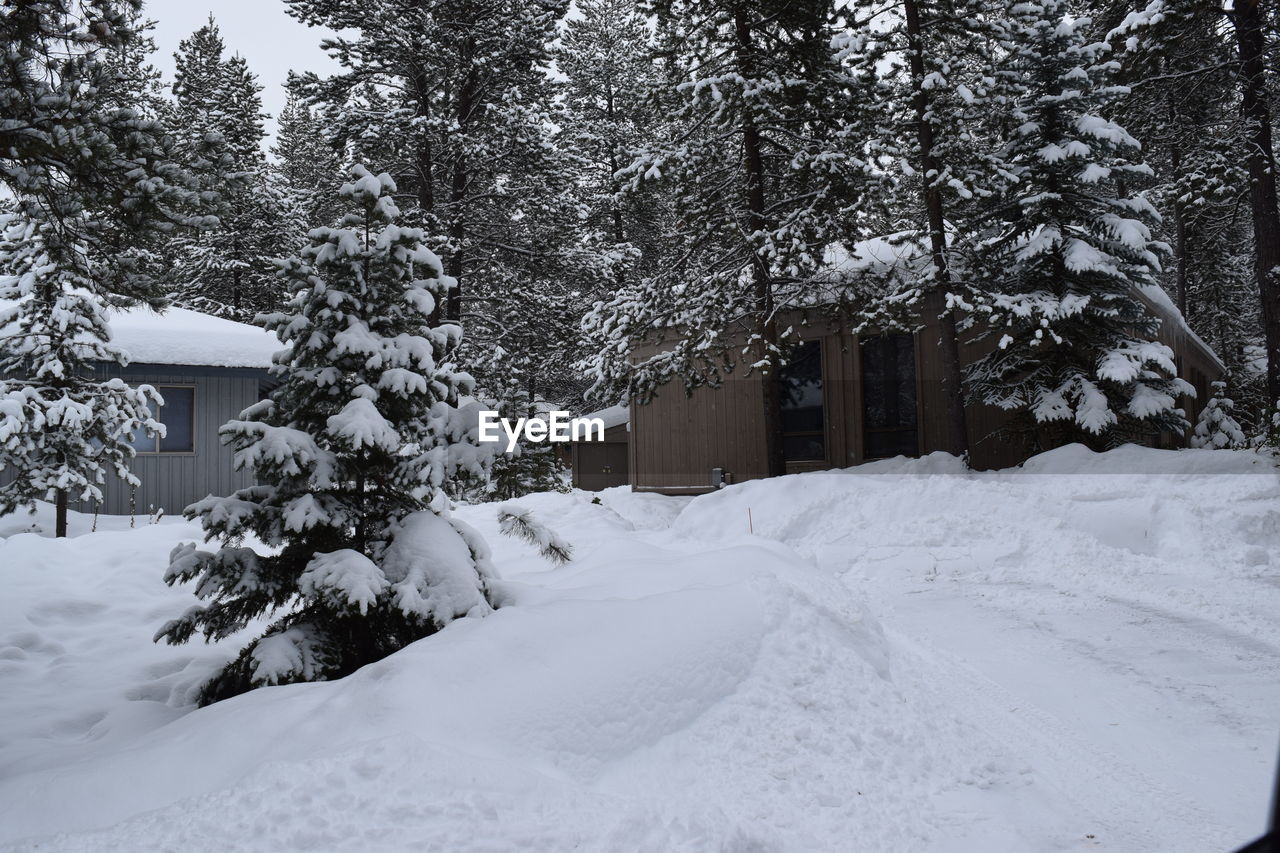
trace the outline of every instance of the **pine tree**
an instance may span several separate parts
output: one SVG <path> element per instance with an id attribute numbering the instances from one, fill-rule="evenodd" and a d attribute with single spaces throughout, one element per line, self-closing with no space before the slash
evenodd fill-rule
<path id="1" fill-rule="evenodd" d="M 314 227 L 333 225 L 341 214 L 340 206 L 334 203 L 340 182 L 334 179 L 341 167 L 338 154 L 325 135 L 325 131 L 297 90 L 296 78 L 291 78 L 285 107 L 281 112 L 272 152 L 276 159 L 273 171 L 282 189 L 285 213 L 291 231 L 302 235 Z"/>
<path id="2" fill-rule="evenodd" d="M 163 626 L 156 638 L 182 644 L 199 630 L 209 639 L 222 639 L 262 616 L 274 617 L 267 630 L 204 687 L 200 701 L 208 703 L 263 685 L 338 678 L 434 632 L 453 619 L 490 611 L 488 551 L 476 533 L 431 508 L 454 467 L 458 396 L 471 390 L 471 380 L 444 360 L 456 346 L 460 327 L 429 322 L 449 285 L 436 256 L 425 247 L 423 230 L 398 226 L 392 179 L 357 166 L 340 193 L 357 208 L 339 227 L 314 229 L 309 247 L 285 265 L 283 275 L 298 290 L 287 310 L 264 319 L 284 345 L 272 369 L 280 383 L 268 398 L 222 428 L 224 439 L 236 449 L 237 464 L 254 470 L 258 483 L 227 497 L 210 497 L 187 508 L 187 516 L 201 518 L 207 537 L 221 542 L 217 551 L 198 550 L 194 543 L 174 549 L 166 579 L 169 584 L 197 581 L 198 594 L 210 602 Z M 262 554 L 240 544 L 250 532 L 271 550 Z"/>
<path id="3" fill-rule="evenodd" d="M 1232 415 L 1235 403 L 1225 396 L 1226 382 L 1216 381 L 1213 384 L 1213 395 L 1206 403 L 1199 416 L 1191 441 L 1192 447 L 1214 449 L 1240 449 L 1246 446 L 1245 434 L 1240 425 Z"/>
<path id="4" fill-rule="evenodd" d="M 1177 378 L 1172 350 L 1151 339 L 1159 321 L 1147 311 L 1133 289 L 1153 285 L 1162 247 L 1151 238 L 1154 210 L 1145 198 L 1126 189 L 1150 177 L 1151 169 L 1136 159 L 1140 146 L 1119 124 L 1103 116 L 1124 90 L 1106 83 L 1116 66 L 1105 59 L 1105 45 L 1085 39 L 1088 19 L 1069 17 L 1063 0 L 1039 0 L 1012 7 L 1001 45 L 1006 52 L 998 72 L 1016 130 L 998 155 L 1002 171 L 1012 179 L 988 213 L 1000 225 L 987 236 L 977 275 L 991 291 L 974 310 L 998 342 L 995 350 L 972 365 L 968 376 L 973 399 L 1020 413 L 1027 428 L 1038 428 L 1045 443 L 1054 444 L 1069 438 L 1103 445 L 1160 429 L 1182 432 L 1188 426 L 1175 401 L 1180 394 L 1195 394 L 1190 385 Z"/>
<path id="5" fill-rule="evenodd" d="M 864 21 L 878 21 L 875 27 L 856 21 L 835 43 L 852 79 L 875 80 L 875 85 L 860 84 L 868 96 L 859 106 L 873 114 L 876 133 L 865 141 L 869 156 L 883 167 L 876 195 L 889 228 L 885 240 L 900 247 L 903 258 L 918 256 L 921 260 L 870 273 L 871 282 L 852 275 L 848 284 L 855 292 L 854 334 L 878 333 L 894 329 L 914 330 L 923 318 L 937 320 L 940 338 L 925 344 L 939 347 L 941 391 L 946 400 L 948 446 L 952 453 L 965 454 L 968 447 L 958 316 L 980 286 L 969 278 L 965 258 L 972 251 L 967 238 L 976 231 L 967 221 L 981 216 L 979 201 L 989 197 L 998 180 L 990 155 L 1000 136 L 989 91 L 993 37 L 990 3 L 985 0 L 946 2 L 904 0 L 893 6 L 865 2 L 853 6 Z"/>
<path id="6" fill-rule="evenodd" d="M 506 452 L 505 445 L 492 445 L 494 453 L 487 466 L 487 476 L 481 481 L 474 478 L 468 499 L 475 501 L 508 500 L 536 492 L 568 490 L 569 473 L 560 457 L 556 446 L 547 442 L 532 442 L 521 436 L 512 452 Z M 506 369 L 518 364 L 522 359 L 512 357 L 499 347 L 491 353 L 479 355 L 469 366 L 474 366 L 478 374 L 488 378 L 488 392 L 492 397 L 486 407 L 497 412 L 499 417 L 508 419 L 544 417 L 549 410 L 560 408 L 562 403 L 552 404 L 531 388 L 530 376 L 518 372 L 504 373 Z"/>
<path id="7" fill-rule="evenodd" d="M 1268 56 L 1275 46 L 1275 26 L 1258 0 L 1233 0 L 1229 15 L 1235 31 L 1239 62 L 1239 81 L 1241 88 L 1241 111 L 1245 124 L 1243 154 L 1244 165 L 1249 177 L 1250 205 L 1253 233 L 1254 280 L 1259 303 L 1267 356 L 1266 394 L 1268 400 L 1280 400 L 1280 191 L 1277 187 L 1277 166 L 1273 143 L 1272 108 L 1268 92 L 1271 74 Z"/>
<path id="8" fill-rule="evenodd" d="M 529 396 L 554 386 L 578 395 L 582 386 L 571 371 L 580 339 L 575 328 L 582 301 L 605 282 L 612 263 L 599 246 L 579 238 L 582 207 L 574 177 L 581 171 L 572 144 L 556 131 L 567 124 L 558 98 L 560 86 L 550 72 L 567 0 L 515 0 L 500 4 L 463 0 L 429 0 L 407 6 L 397 0 L 371 0 L 357 9 L 342 0 L 289 0 L 290 13 L 303 21 L 345 33 L 324 42 L 345 69 L 329 80 L 307 75 L 299 82 L 327 135 L 350 159 L 383 162 L 402 190 L 398 200 L 408 213 L 428 223 L 438 239 L 432 245 L 446 260 L 446 272 L 459 283 L 441 312 L 468 329 L 458 359 L 471 365 L 499 348 L 508 355 L 498 374 L 475 377 L 491 396 L 513 372 L 526 377 Z"/>
<path id="9" fill-rule="evenodd" d="M 1237 152 L 1248 145 L 1244 139 L 1235 49 L 1218 7 L 1204 0 L 1162 0 L 1134 13 L 1130 3 L 1104 9 L 1114 24 L 1106 35 L 1123 64 L 1118 79 L 1132 90 L 1124 102 L 1125 125 L 1144 145 L 1145 159 L 1157 173 L 1148 195 L 1162 217 L 1157 233 L 1172 246 L 1172 258 L 1160 280 L 1194 331 L 1211 344 L 1226 366 L 1228 382 L 1235 392 L 1238 413 L 1251 424 L 1262 421 L 1265 397 L 1246 356 L 1249 347 L 1262 344 L 1262 330 L 1250 247 L 1253 237 L 1247 208 L 1240 203 L 1240 188 L 1249 185 L 1249 177 Z"/>
<path id="10" fill-rule="evenodd" d="M 181 143 L 191 169 L 200 175 L 206 195 L 215 203 L 216 221 L 175 241 L 172 249 L 176 255 L 175 291 L 172 295 L 175 304 L 241 320 L 250 320 L 258 311 L 276 308 L 285 296 L 278 291 L 274 260 L 281 253 L 284 222 L 282 193 L 272 181 L 261 146 L 265 135 L 260 86 L 242 56 L 223 57 L 224 44 L 214 19 L 181 42 L 175 57 L 174 105 L 170 124 Z"/>
<path id="11" fill-rule="evenodd" d="M 591 367 L 599 399 L 646 398 L 673 379 L 688 388 L 718 384 L 739 362 L 765 375 L 764 436 L 769 473 L 783 473 L 779 384 L 769 380 L 785 361 L 790 338 L 779 322 L 779 312 L 819 302 L 815 283 L 827 244 L 848 236 L 865 165 L 859 152 L 843 142 L 840 123 L 859 113 L 830 48 L 834 10 L 829 3 L 786 5 L 736 0 L 701 2 L 656 0 L 645 7 L 656 17 L 659 54 L 665 59 L 664 78 L 651 97 L 672 115 L 671 135 L 652 142 L 627 172 L 628 192 L 643 193 L 652 185 L 670 187 L 673 210 L 672 248 L 656 273 L 597 303 L 585 322 L 600 355 Z M 664 345 L 663 355 L 634 363 L 631 353 L 643 343 Z"/>
<path id="12" fill-rule="evenodd" d="M 50 497 L 57 503 L 56 535 L 65 536 L 69 500 L 99 500 L 106 471 L 113 471 L 127 481 L 133 431 L 157 429 L 147 407 L 159 398 L 147 387 L 132 389 L 118 379 L 104 379 L 95 372 L 104 363 L 123 362 L 124 355 L 110 346 L 106 315 L 108 307 L 139 301 L 161 305 L 150 247 L 155 237 L 187 223 L 196 203 L 190 175 L 178 165 L 159 124 L 138 112 L 136 97 L 148 74 L 140 68 L 138 2 L 67 3 L 60 0 L 34 0 L 0 9 L 0 40 L 5 46 L 0 83 L 0 181 L 10 196 L 0 243 L 0 299 L 9 300 L 0 317 L 0 464 L 16 476 L 0 490 L 0 514 Z"/>
<path id="13" fill-rule="evenodd" d="M 125 354 L 111 346 L 107 316 L 91 276 L 93 266 L 65 263 L 66 249 L 55 225 L 42 220 L 24 222 L 10 217 L 0 238 L 0 298 L 7 306 L 0 310 L 0 328 L 5 329 L 0 345 L 0 375 L 13 378 L 0 381 L 0 461 L 17 475 L 0 488 L 0 514 L 8 514 L 41 498 L 56 502 L 56 536 L 66 536 L 68 500 L 100 502 L 107 472 L 136 487 L 140 482 L 129 468 L 135 454 L 131 443 L 134 433 L 163 434 L 163 428 L 150 415 L 163 401 L 151 386 L 129 387 L 121 378 L 105 379 L 95 374 L 97 364 L 126 364 Z"/>
<path id="14" fill-rule="evenodd" d="M 658 120 L 646 106 L 646 94 L 656 81 L 647 20 L 634 3 L 626 0 L 584 0 L 575 5 L 579 15 L 568 21 L 556 60 L 558 69 L 564 74 L 567 122 L 563 136 L 578 154 L 581 168 L 579 194 L 585 209 L 578 224 L 586 243 L 598 246 L 614 267 L 607 286 L 624 283 L 632 266 L 651 273 L 659 251 L 665 205 L 658 199 L 623 194 L 619 172 L 631 163 L 634 153 L 654 134 Z"/>

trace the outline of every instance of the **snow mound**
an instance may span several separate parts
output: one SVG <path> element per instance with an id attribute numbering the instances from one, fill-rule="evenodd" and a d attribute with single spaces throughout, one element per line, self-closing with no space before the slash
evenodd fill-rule
<path id="1" fill-rule="evenodd" d="M 589 419 L 600 419 L 606 429 L 629 423 L 630 408 L 626 405 L 618 405 L 593 412 L 582 417 Z"/>
<path id="2" fill-rule="evenodd" d="M 190 691 L 241 644 L 168 648 L 148 642 L 157 625 L 193 598 L 160 583 L 169 547 L 195 534 L 191 524 L 164 524 L 56 541 L 19 533 L 0 546 L 0 847 L 53 850 L 481 850 L 967 851 L 1233 849 L 1260 832 L 1269 794 L 1280 691 L 1280 591 L 1273 555 L 1280 544 L 1280 480 L 1269 458 L 1246 452 L 1121 449 L 1101 454 L 1070 446 L 1032 459 L 1020 471 L 970 472 L 945 455 L 744 483 L 689 500 L 615 490 L 530 495 L 520 502 L 576 546 L 572 563 L 549 569 L 534 544 L 499 535 L 498 505 L 459 506 L 452 521 L 491 543 L 499 610 L 481 619 L 464 619 L 341 681 L 270 687 L 194 711 Z"/>
<path id="3" fill-rule="evenodd" d="M 632 543 L 595 542 L 593 560 L 500 582 L 509 605 L 482 620 L 465 619 L 342 681 L 261 689 L 192 713 L 172 691 L 139 697 L 151 720 L 97 720 L 102 742 L 78 742 L 58 750 L 41 726 L 29 726 L 0 751 L 0 840 L 63 832 L 40 840 L 45 849 L 123 849 L 183 844 L 194 849 L 224 849 L 229 844 L 268 849 L 339 847 L 360 835 L 375 849 L 419 848 L 425 839 L 450 839 L 448 848 L 609 849 L 648 837 L 655 849 L 751 848 L 779 831 L 750 818 L 750 810 L 684 803 L 661 771 L 671 753 L 692 785 L 716 753 L 765 739 L 781 754 L 790 751 L 796 699 L 785 690 L 826 677 L 863 701 L 889 690 L 883 638 L 845 590 L 779 546 L 735 546 L 697 554 Z M 97 535 L 68 541 L 17 537 L 9 547 L 46 549 L 38 568 L 27 551 L 13 554 L 32 588 L 47 574 L 73 574 L 59 588 L 74 588 L 90 570 L 101 576 L 93 599 L 110 600 L 126 575 L 132 615 L 123 622 L 113 608 L 78 611 L 78 633 L 118 634 L 119 667 L 96 680 L 104 694 L 164 670 L 206 675 L 216 664 L 216 651 L 194 665 L 178 651 L 144 642 L 179 594 L 159 584 L 164 549 L 132 532 L 132 553 Z M 570 494 L 531 501 L 569 506 L 580 517 L 570 530 L 626 528 L 617 512 Z M 41 595 L 24 588 L 7 623 L 41 622 Z M 32 680 L 9 681 L 1 689 L 58 703 Z M 806 675 L 787 664 L 798 644 L 819 655 Z M 41 642 L 63 642 L 73 631 L 63 623 L 42 622 Z M 98 660 L 87 642 L 68 657 L 86 671 Z M 741 773 L 729 753 L 712 762 L 725 781 Z M 823 701 L 831 716 L 848 710 L 813 687 L 805 701 Z M 781 635 L 806 624 L 823 626 L 811 641 Z M 502 553 L 504 565 L 531 547 L 515 542 Z M 503 825 L 476 833 L 475 820 L 500 816 Z M 496 513 L 491 504 L 462 513 L 478 521 Z M 83 703 L 85 689 L 64 684 L 74 704 Z M 116 555 L 103 561 L 85 555 L 90 546 Z M 170 660 L 137 667 L 140 653 Z M 773 820 L 800 822 L 788 805 Z M 761 767 L 752 784 L 765 784 L 769 770 Z M 192 834 L 192 820 L 210 832 Z"/>

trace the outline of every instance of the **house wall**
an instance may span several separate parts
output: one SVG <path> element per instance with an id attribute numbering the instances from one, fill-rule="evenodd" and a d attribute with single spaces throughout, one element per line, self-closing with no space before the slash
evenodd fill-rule
<path id="1" fill-rule="evenodd" d="M 592 491 L 629 484 L 629 447 L 627 425 L 623 424 L 605 430 L 603 442 L 573 442 L 571 446 L 573 485 L 577 488 Z"/>
<path id="2" fill-rule="evenodd" d="M 118 515 L 133 512 L 144 515 L 162 507 L 167 515 L 180 515 L 187 505 L 210 494 L 225 495 L 253 483 L 253 473 L 233 470 L 233 452 L 219 441 L 218 428 L 264 397 L 260 389 L 267 375 L 265 371 L 149 365 L 132 365 L 124 370 L 103 368 L 101 376 L 123 376 L 130 384 L 175 385 L 194 386 L 194 452 L 186 454 L 140 454 L 133 460 L 132 471 L 142 482 L 136 490 L 110 472 L 107 476 L 101 513 Z M 86 502 L 74 508 L 91 513 L 94 508 Z"/>
<path id="3" fill-rule="evenodd" d="M 648 404 L 631 403 L 631 481 L 635 490 L 677 494 L 709 491 L 712 468 L 723 468 L 735 482 L 767 476 L 764 440 L 762 379 L 740 368 L 718 388 L 698 388 L 689 395 L 677 383 L 664 387 Z M 801 340 L 821 340 L 824 366 L 824 399 L 827 457 L 825 462 L 788 463 L 788 472 L 852 466 L 865 462 L 862 420 L 861 354 L 857 339 L 840 323 L 825 321 L 806 324 L 799 314 L 782 318 L 782 325 L 797 326 Z M 942 355 L 938 323 L 927 322 L 916 335 L 918 453 L 948 450 L 948 399 L 941 393 Z M 981 470 L 1014 466 L 1031 454 L 1030 441 L 1001 432 L 1011 414 L 991 406 L 966 406 L 971 465 Z M 1198 388 L 1199 400 L 1181 401 L 1192 422 L 1208 393 L 1208 384 L 1223 372 L 1215 357 L 1158 306 L 1144 299 L 1163 321 L 1158 337 L 1177 354 L 1180 375 Z M 995 347 L 994 337 L 962 342 L 961 360 L 968 365 Z M 1166 436 L 1164 442 L 1184 442 L 1185 438 Z"/>

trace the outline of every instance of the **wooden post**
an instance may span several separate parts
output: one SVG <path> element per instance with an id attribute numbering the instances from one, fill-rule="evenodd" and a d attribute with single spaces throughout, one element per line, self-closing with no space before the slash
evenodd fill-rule
<path id="1" fill-rule="evenodd" d="M 68 503 L 67 492 L 61 489 L 56 491 L 55 516 L 55 538 L 65 538 L 67 535 L 67 525 Z"/>

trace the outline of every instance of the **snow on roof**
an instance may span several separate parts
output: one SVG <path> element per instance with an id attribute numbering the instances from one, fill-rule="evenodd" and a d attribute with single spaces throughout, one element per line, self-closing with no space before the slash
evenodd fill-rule
<path id="1" fill-rule="evenodd" d="M 1179 325 L 1183 332 L 1200 346 L 1214 361 L 1221 370 L 1226 371 L 1225 365 L 1210 345 L 1206 342 L 1192 329 L 1179 309 L 1167 292 L 1158 283 L 1139 287 L 1141 292 L 1166 318 Z"/>
<path id="2" fill-rule="evenodd" d="M 590 419 L 597 418 L 602 420 L 606 429 L 618 426 L 629 422 L 629 407 L 625 405 L 619 405 L 607 408 L 583 416 Z"/>
<path id="3" fill-rule="evenodd" d="M 860 241 L 848 247 L 840 243 L 829 244 L 824 251 L 823 270 L 834 275 L 871 272 L 883 273 L 912 263 L 928 252 L 922 237 L 916 232 L 903 231 L 880 237 L 875 237 Z"/>
<path id="4" fill-rule="evenodd" d="M 125 352 L 131 362 L 143 363 L 229 367 L 265 368 L 270 367 L 272 356 L 283 347 L 276 336 L 260 327 L 181 308 L 170 307 L 162 315 L 142 307 L 112 313 L 110 320 L 113 343 Z"/>
<path id="5" fill-rule="evenodd" d="M 231 368 L 269 368 L 274 353 L 283 348 L 277 337 L 263 328 L 187 309 L 172 307 L 160 314 L 140 305 L 139 307 L 109 311 L 109 325 L 114 346 L 124 352 L 130 363 L 224 367 Z"/>
<path id="6" fill-rule="evenodd" d="M 823 268 L 827 278 L 838 282 L 862 275 L 884 276 L 889 273 L 908 269 L 929 255 L 923 236 L 916 232 L 904 231 L 861 241 L 848 248 L 838 243 L 829 244 L 824 251 Z M 1210 346 L 1192 329 L 1174 302 L 1161 286 L 1153 284 L 1139 287 L 1140 292 L 1159 315 L 1178 325 L 1185 334 L 1208 354 L 1221 369 L 1225 371 L 1225 365 Z M 814 303 L 821 302 L 822 296 L 809 300 Z"/>

